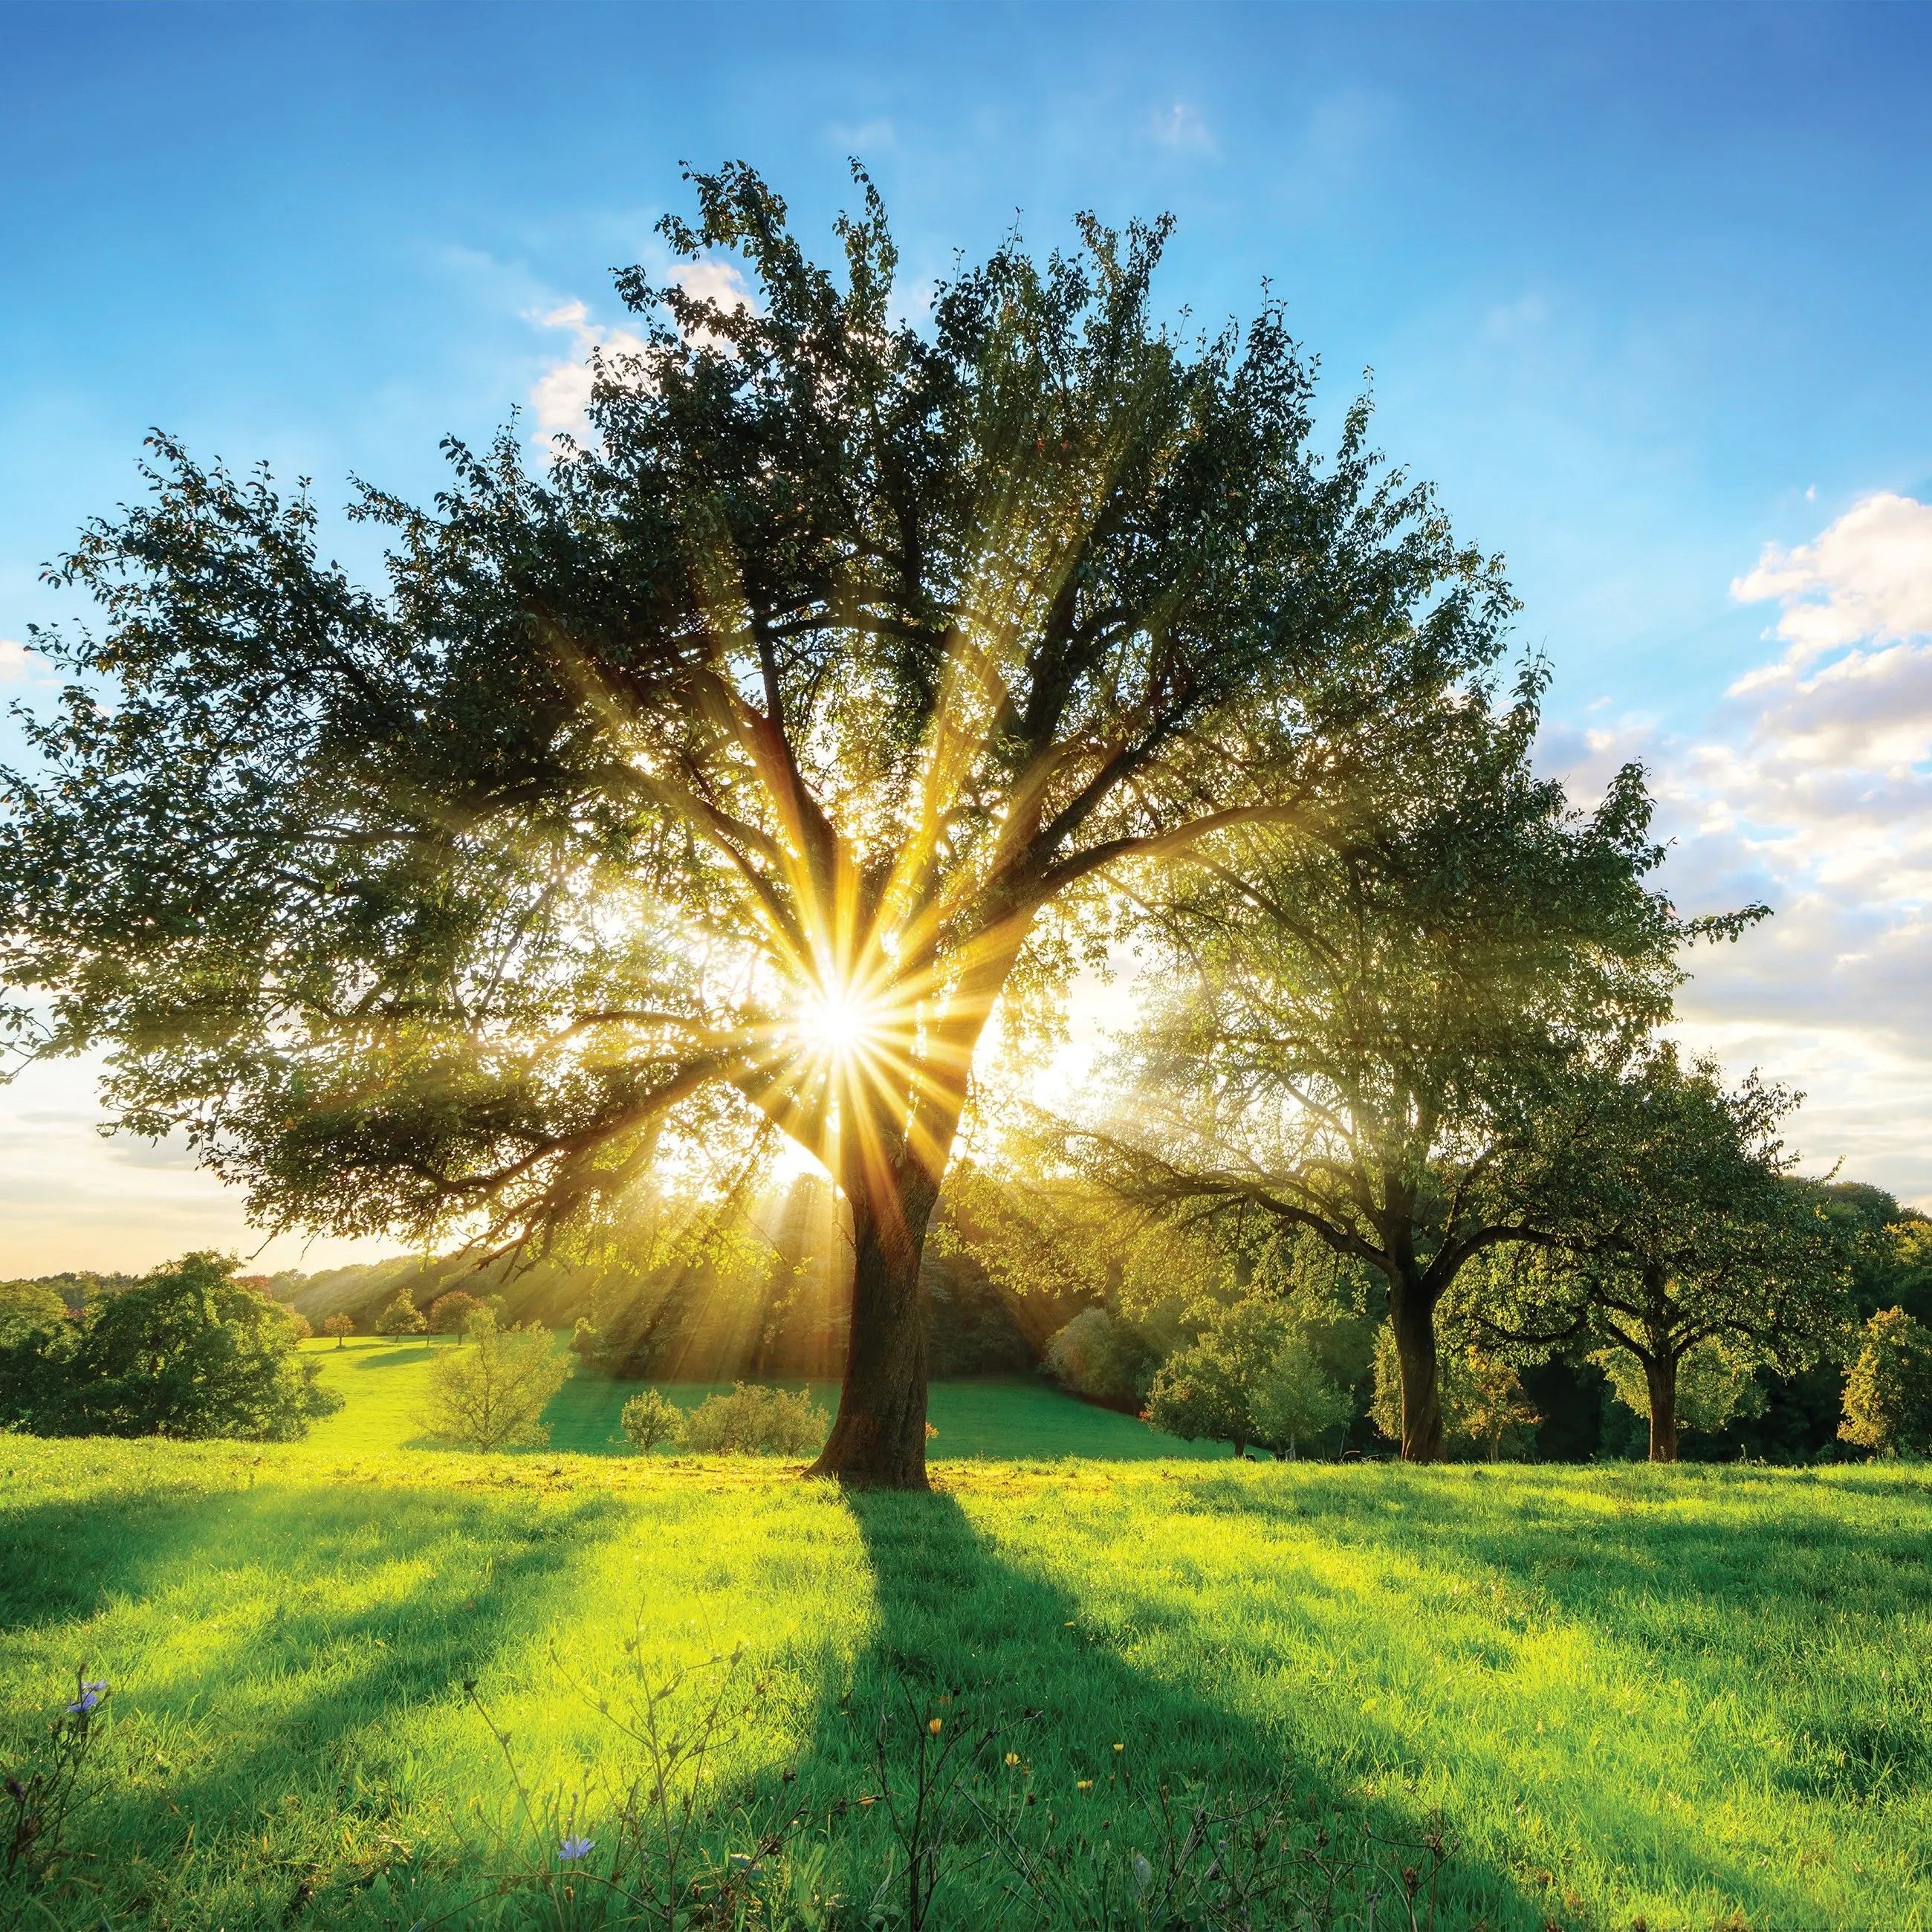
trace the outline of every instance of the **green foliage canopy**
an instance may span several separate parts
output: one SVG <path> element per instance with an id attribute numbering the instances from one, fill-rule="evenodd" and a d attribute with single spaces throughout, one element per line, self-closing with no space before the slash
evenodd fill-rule
<path id="1" fill-rule="evenodd" d="M 1434 1312 L 1471 1260 L 1497 1246 L 1541 1237 L 1558 1210 L 1550 1196 L 1553 1104 L 1579 1070 L 1621 1064 L 1670 1011 L 1680 946 L 1700 934 L 1734 932 L 1750 917 L 1685 921 L 1646 880 L 1662 855 L 1649 836 L 1650 805 L 1640 768 L 1624 767 L 1594 812 L 1580 813 L 1531 764 L 1544 671 L 1532 664 L 1507 704 L 1480 684 L 1407 731 L 1395 724 L 1322 809 L 1292 828 L 1256 830 L 1236 851 L 1187 867 L 1160 903 L 1155 994 L 1119 1066 L 1116 1120 L 1070 1142 L 1087 1170 L 1129 1198 L 1185 1218 L 1258 1219 L 1312 1234 L 1385 1282 L 1403 1376 L 1402 1453 L 1426 1460 L 1441 1452 L 1444 1425 L 1436 1384 Z"/>

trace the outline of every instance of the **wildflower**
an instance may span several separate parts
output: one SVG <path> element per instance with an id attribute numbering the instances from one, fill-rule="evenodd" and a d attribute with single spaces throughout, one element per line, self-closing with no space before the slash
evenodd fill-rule
<path id="1" fill-rule="evenodd" d="M 78 1714 L 90 1712 L 100 1702 L 107 1688 L 104 1680 L 83 1681 L 80 1686 L 79 1696 L 66 1706 L 68 1712 Z"/>
<path id="2" fill-rule="evenodd" d="M 1124 1742 L 1118 1742 L 1114 1744 L 1112 1748 L 1115 1753 L 1122 1753 L 1124 1750 Z"/>
<path id="3" fill-rule="evenodd" d="M 1093 1788 L 1094 1780 L 1090 1779 L 1076 1780 L 1076 1789 L 1083 1792 L 1090 1790 Z"/>
<path id="4" fill-rule="evenodd" d="M 562 1840 L 558 1856 L 560 1862 L 572 1862 L 584 1858 L 594 1849 L 595 1840 L 586 1836 L 571 1835 Z"/>
<path id="5" fill-rule="evenodd" d="M 1017 1752 L 1010 1750 L 1004 1754 L 1004 1762 L 1010 1768 L 1017 1767 L 1021 1761 L 1019 1755 Z"/>
<path id="6" fill-rule="evenodd" d="M 927 1725 L 928 1732 L 935 1736 L 940 1733 L 943 1728 L 943 1718 L 935 1716 L 929 1720 Z"/>

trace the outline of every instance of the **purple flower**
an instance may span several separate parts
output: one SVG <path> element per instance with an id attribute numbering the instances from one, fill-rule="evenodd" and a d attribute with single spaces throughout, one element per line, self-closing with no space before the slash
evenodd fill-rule
<path id="1" fill-rule="evenodd" d="M 574 1835 L 565 1838 L 562 1842 L 558 1855 L 560 1862 L 569 1862 L 584 1858 L 594 1849 L 595 1840 L 589 1837 Z"/>
<path id="2" fill-rule="evenodd" d="M 66 1706 L 68 1712 L 83 1714 L 90 1712 L 98 1705 L 107 1688 L 105 1680 L 84 1681 L 81 1685 L 80 1696 Z"/>

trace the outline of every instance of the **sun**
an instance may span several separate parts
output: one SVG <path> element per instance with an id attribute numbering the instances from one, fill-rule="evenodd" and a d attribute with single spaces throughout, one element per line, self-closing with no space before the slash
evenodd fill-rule
<path id="1" fill-rule="evenodd" d="M 851 988 L 833 986 L 814 992 L 802 1004 L 800 1028 L 808 1045 L 818 1054 L 835 1063 L 848 1063 L 862 1054 L 878 1034 L 881 1017 L 877 1007 Z"/>

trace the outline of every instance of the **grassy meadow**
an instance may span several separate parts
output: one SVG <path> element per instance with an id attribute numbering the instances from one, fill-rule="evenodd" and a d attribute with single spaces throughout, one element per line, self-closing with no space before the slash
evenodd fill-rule
<path id="1" fill-rule="evenodd" d="M 1068 1399 L 1037 1376 L 933 1384 L 928 1416 L 938 1433 L 928 1446 L 930 1459 L 1096 1456 L 1112 1460 L 1230 1456 L 1227 1444 L 1193 1444 L 1154 1432 L 1130 1417 Z M 345 1407 L 312 1430 L 307 1447 L 321 1452 L 366 1454 L 404 1448 L 434 1450 L 418 1426 L 431 1360 L 458 1345 L 447 1340 L 394 1341 L 360 1337 L 303 1345 L 320 1363 L 325 1384 L 344 1396 Z M 572 1376 L 544 1412 L 551 1450 L 602 1456 L 632 1454 L 619 1422 L 623 1403 L 646 1383 Z M 662 1384 L 663 1391 L 688 1411 L 730 1384 Z M 828 1415 L 836 1406 L 836 1384 L 809 1384 Z M 791 1381 L 778 1385 L 793 1389 L 808 1385 Z"/>
<path id="2" fill-rule="evenodd" d="M 556 1839 L 578 1830 L 609 1847 L 612 1792 L 637 1774 L 637 1752 L 596 1704 L 624 1711 L 627 1684 L 742 1647 L 718 1766 L 734 1799 L 710 1828 L 718 1856 L 781 1805 L 802 1816 L 777 1874 L 784 1908 L 717 1923 L 863 1925 L 892 1848 L 874 1746 L 881 1699 L 896 1712 L 887 1776 L 903 1774 L 916 1724 L 1006 1726 L 974 1790 L 988 1815 L 1052 1821 L 1066 1844 L 1152 1850 L 1150 1802 L 1162 1786 L 1287 1790 L 1306 1816 L 1402 1847 L 1439 1826 L 1454 1849 L 1432 1908 L 1445 1928 L 1932 1927 L 1932 1480 L 1909 1466 L 1805 1471 L 1247 1464 L 1172 1456 L 1135 1424 L 1022 1384 L 936 1389 L 935 1496 L 848 1495 L 755 1462 L 604 1455 L 618 1391 L 578 1388 L 556 1451 L 487 1458 L 410 1450 L 408 1390 L 428 1349 L 370 1343 L 330 1360 L 351 1406 L 302 1445 L 0 1439 L 0 1756 L 20 1764 L 85 1665 L 113 1688 L 60 1875 L 35 1897 L 0 1890 L 0 1912 L 35 1927 L 560 1926 L 600 1922 L 595 1884 L 559 1874 Z M 1088 1891 L 1052 1918 L 964 1833 L 936 1893 L 931 1925 L 1142 1924 Z M 506 1730 L 526 1800 L 464 1684 Z M 1406 1924 L 1399 1891 L 1373 1922 Z M 895 1890 L 874 1922 L 903 1923 Z"/>

